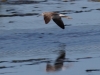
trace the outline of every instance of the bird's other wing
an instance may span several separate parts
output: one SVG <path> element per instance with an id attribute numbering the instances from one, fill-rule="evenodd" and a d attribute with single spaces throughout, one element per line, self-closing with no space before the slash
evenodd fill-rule
<path id="1" fill-rule="evenodd" d="M 44 14 L 44 18 L 45 24 L 48 24 L 50 22 L 51 18 L 51 14 Z"/>
<path id="2" fill-rule="evenodd" d="M 65 27 L 63 22 L 61 18 L 62 17 L 56 17 L 58 18 L 55 17 L 53 18 L 52 18 L 55 23 L 60 27 L 63 29 L 65 29 Z"/>

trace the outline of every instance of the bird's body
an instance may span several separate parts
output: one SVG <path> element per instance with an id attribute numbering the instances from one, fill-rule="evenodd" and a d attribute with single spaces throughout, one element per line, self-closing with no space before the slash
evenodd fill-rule
<path id="1" fill-rule="evenodd" d="M 62 14 L 59 14 L 55 12 L 45 12 L 41 14 L 43 15 L 41 16 L 45 16 L 44 17 L 45 24 L 48 24 L 49 23 L 51 19 L 60 27 L 63 29 L 65 29 L 64 23 L 63 22 L 61 18 L 61 17 L 68 18 L 70 19 L 71 18 L 67 16 Z"/>

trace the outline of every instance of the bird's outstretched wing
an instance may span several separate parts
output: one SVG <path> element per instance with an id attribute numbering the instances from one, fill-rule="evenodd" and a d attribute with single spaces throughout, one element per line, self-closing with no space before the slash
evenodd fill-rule
<path id="1" fill-rule="evenodd" d="M 50 22 L 51 18 L 51 14 L 44 14 L 44 18 L 45 24 L 48 24 Z"/>
<path id="2" fill-rule="evenodd" d="M 61 18 L 62 17 L 58 17 L 56 18 L 52 18 L 55 23 L 60 27 L 63 29 L 65 29 L 64 23 L 63 22 Z"/>

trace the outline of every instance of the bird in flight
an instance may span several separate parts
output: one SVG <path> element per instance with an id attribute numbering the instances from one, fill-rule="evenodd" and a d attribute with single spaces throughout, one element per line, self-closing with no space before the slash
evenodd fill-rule
<path id="1" fill-rule="evenodd" d="M 71 17 L 61 14 L 59 14 L 55 12 L 46 12 L 42 13 L 42 17 L 43 15 L 44 17 L 45 24 L 48 24 L 49 23 L 51 19 L 60 27 L 63 29 L 65 29 L 64 23 L 63 22 L 61 18 L 61 17 L 65 18 L 72 19 Z"/>

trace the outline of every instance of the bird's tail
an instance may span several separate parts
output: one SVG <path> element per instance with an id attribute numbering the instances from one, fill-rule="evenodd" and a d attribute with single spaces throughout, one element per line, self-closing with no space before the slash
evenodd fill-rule
<path id="1" fill-rule="evenodd" d="M 59 14 L 59 16 L 64 18 L 71 19 L 73 19 L 69 16 L 63 15 L 64 14 Z"/>

